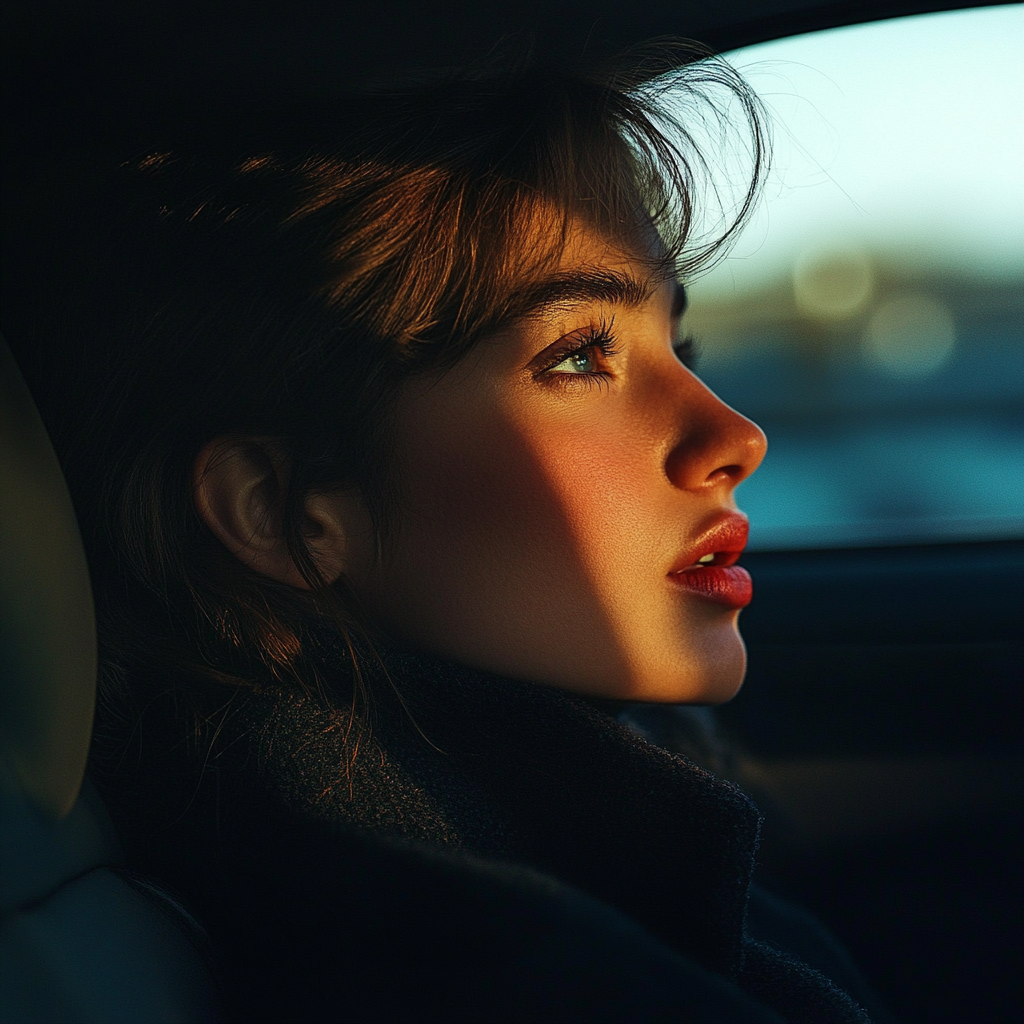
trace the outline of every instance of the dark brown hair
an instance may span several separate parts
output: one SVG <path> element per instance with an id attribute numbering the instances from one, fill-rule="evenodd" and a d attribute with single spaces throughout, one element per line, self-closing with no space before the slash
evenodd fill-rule
<path id="1" fill-rule="evenodd" d="M 62 456 L 89 550 L 99 611 L 103 684 L 109 692 L 180 688 L 185 680 L 241 685 L 273 678 L 294 686 L 319 688 L 305 649 L 310 624 L 329 618 L 350 638 L 366 627 L 343 584 L 323 585 L 298 526 L 305 495 L 353 484 L 364 490 L 383 546 L 399 483 L 387 469 L 388 408 L 404 378 L 455 363 L 479 338 L 515 317 L 524 296 L 557 259 L 569 222 L 584 222 L 636 249 L 653 224 L 663 244 L 657 272 L 689 276 L 716 256 L 748 214 L 764 172 L 765 130 L 758 103 L 729 66 L 691 47 L 665 43 L 584 72 L 527 67 L 477 71 L 394 92 L 351 96 L 346 102 L 246 112 L 224 122 L 180 128 L 108 172 L 98 157 L 73 173 L 64 167 L 13 236 L 21 240 L 6 256 L 8 329 Z M 200 447 L 220 435 L 274 437 L 293 462 L 284 528 L 296 563 L 313 589 L 301 592 L 258 575 L 227 553 L 205 529 L 192 507 L 191 474 Z M 696 230 L 695 205 L 712 199 L 716 180 L 697 138 L 735 130 L 749 157 L 749 178 L 714 230 Z M 542 247 L 530 225 L 554 214 L 564 229 Z"/>

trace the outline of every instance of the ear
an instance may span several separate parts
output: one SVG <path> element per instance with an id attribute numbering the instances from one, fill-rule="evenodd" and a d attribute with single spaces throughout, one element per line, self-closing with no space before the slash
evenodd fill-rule
<path id="1" fill-rule="evenodd" d="M 211 531 L 232 554 L 249 567 L 271 578 L 298 588 L 309 589 L 290 555 L 283 531 L 283 513 L 288 490 L 291 465 L 282 445 L 271 437 L 221 437 L 207 444 L 197 457 L 193 477 L 193 498 L 198 514 Z M 347 533 L 340 510 L 320 496 L 307 502 L 302 530 L 318 568 L 329 583 L 337 579 L 344 567 Z"/>

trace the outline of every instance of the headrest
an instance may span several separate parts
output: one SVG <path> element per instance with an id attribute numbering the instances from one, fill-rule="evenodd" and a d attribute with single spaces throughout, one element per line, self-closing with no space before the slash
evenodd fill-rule
<path id="1" fill-rule="evenodd" d="M 82 783 L 91 735 L 95 700 L 97 648 L 93 601 L 85 554 L 69 493 L 54 451 L 23 378 L 6 343 L 0 337 L 0 758 L 10 766 L 15 782 L 39 810 L 53 818 L 63 818 L 73 807 Z"/>

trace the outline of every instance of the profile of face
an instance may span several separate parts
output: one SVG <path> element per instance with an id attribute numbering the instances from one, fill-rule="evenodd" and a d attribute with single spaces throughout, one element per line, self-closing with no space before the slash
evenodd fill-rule
<path id="1" fill-rule="evenodd" d="M 358 495 L 351 491 L 310 497 L 307 509 L 311 550 L 328 579 L 343 573 L 366 610 L 388 633 L 417 648 L 476 668 L 590 695 L 644 701 L 716 703 L 732 698 L 744 678 L 745 652 L 736 621 L 751 595 L 750 579 L 735 563 L 746 541 L 746 519 L 735 510 L 734 489 L 761 463 L 767 442 L 759 428 L 720 401 L 686 366 L 678 337 L 684 295 L 678 283 L 651 278 L 650 263 L 587 227 L 573 229 L 551 287 L 532 313 L 480 342 L 452 369 L 403 384 L 393 423 L 394 457 L 402 498 L 386 558 L 375 561 L 368 517 Z M 209 445 L 197 464 L 196 506 L 210 527 L 237 556 L 264 573 L 301 586 L 271 513 L 288 469 L 241 448 L 211 463 Z"/>

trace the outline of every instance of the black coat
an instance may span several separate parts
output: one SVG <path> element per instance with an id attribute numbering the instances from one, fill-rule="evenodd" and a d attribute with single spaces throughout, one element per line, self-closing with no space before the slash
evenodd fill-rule
<path id="1" fill-rule="evenodd" d="M 734 785 L 648 742 L 616 721 L 613 704 L 479 673 L 421 657 L 391 651 L 367 681 L 374 700 L 354 715 L 276 686 L 240 695 L 213 721 L 213 746 L 185 743 L 170 702 L 156 702 L 142 722 L 140 753 L 99 781 L 135 864 L 183 895 L 210 930 L 230 1018 L 242 1021 L 537 1021 L 866 1022 L 867 1012 L 823 974 L 763 938 L 780 940 L 852 989 L 860 983 L 840 948 L 800 912 L 750 886 L 761 818 L 750 799 Z M 324 667 L 335 697 L 353 692 L 347 657 L 335 650 Z"/>

